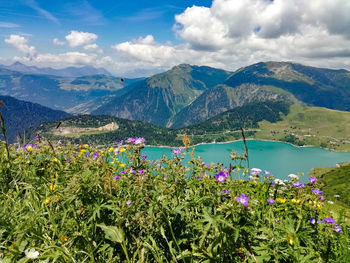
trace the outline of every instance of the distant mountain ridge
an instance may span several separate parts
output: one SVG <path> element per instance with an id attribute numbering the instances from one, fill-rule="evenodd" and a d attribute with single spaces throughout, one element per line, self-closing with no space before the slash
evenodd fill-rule
<path id="1" fill-rule="evenodd" d="M 24 132 L 28 129 L 34 128 L 39 125 L 45 122 L 55 120 L 63 119 L 72 116 L 65 112 L 61 111 L 53 110 L 49 108 L 42 106 L 38 104 L 25 101 L 18 100 L 12 97 L 8 96 L 0 96 L 0 101 L 4 102 L 5 106 L 0 107 L 0 112 L 2 113 L 5 123 L 7 131 L 7 135 L 9 143 L 16 142 L 17 132 L 20 132 L 21 136 L 23 137 Z M 0 133 L 0 138 L 4 139 L 3 138 Z"/>
<path id="2" fill-rule="evenodd" d="M 40 104 L 58 110 L 63 110 L 72 113 L 89 113 L 108 101 L 113 98 L 121 95 L 130 90 L 130 88 L 123 90 L 126 86 L 143 79 L 122 79 L 117 77 L 102 75 L 93 75 L 77 77 L 63 77 L 48 75 L 23 73 L 7 69 L 0 69 L 0 95 L 11 96 L 18 99 Z"/>
<path id="3" fill-rule="evenodd" d="M 113 76 L 110 72 L 103 68 L 95 68 L 91 66 L 73 67 L 68 67 L 60 69 L 56 69 L 48 67 L 42 68 L 41 68 L 34 66 L 28 66 L 24 64 L 17 61 L 9 66 L 1 65 L 0 64 L 0 68 L 23 73 L 30 74 L 52 75 L 56 76 L 65 77 L 79 77 L 89 75 L 100 75 Z"/>

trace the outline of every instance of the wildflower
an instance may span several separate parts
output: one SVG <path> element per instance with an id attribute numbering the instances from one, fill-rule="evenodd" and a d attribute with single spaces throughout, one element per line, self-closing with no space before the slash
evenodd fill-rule
<path id="1" fill-rule="evenodd" d="M 278 223 L 282 220 L 278 219 L 277 218 L 276 223 Z"/>
<path id="2" fill-rule="evenodd" d="M 132 166 L 130 169 L 130 173 L 135 174 L 136 172 L 133 168 Z"/>
<path id="3" fill-rule="evenodd" d="M 318 195 L 322 194 L 324 192 L 322 190 L 316 189 L 311 189 L 312 192 Z"/>
<path id="4" fill-rule="evenodd" d="M 335 195 L 334 196 L 334 197 L 339 198 L 341 196 L 337 194 Z"/>
<path id="5" fill-rule="evenodd" d="M 94 152 L 93 157 L 93 159 L 96 159 L 98 156 L 98 152 Z"/>
<path id="6" fill-rule="evenodd" d="M 325 200 L 327 199 L 322 196 L 320 196 L 317 198 L 323 202 L 327 201 Z"/>
<path id="7" fill-rule="evenodd" d="M 67 160 L 65 161 L 70 162 L 70 159 L 68 158 L 65 159 Z"/>
<path id="8" fill-rule="evenodd" d="M 143 174 L 145 172 L 141 169 L 140 169 L 137 171 L 139 174 Z"/>
<path id="9" fill-rule="evenodd" d="M 142 137 L 137 137 L 139 138 L 135 138 L 135 140 L 134 144 L 141 144 L 145 142 L 145 139 Z"/>
<path id="10" fill-rule="evenodd" d="M 53 157 L 52 162 L 58 162 L 58 159 L 55 157 Z"/>
<path id="11" fill-rule="evenodd" d="M 294 241 L 292 237 L 288 236 L 286 239 L 288 243 L 289 242 L 290 245 L 294 245 Z"/>
<path id="12" fill-rule="evenodd" d="M 217 173 L 219 174 L 215 174 L 217 175 L 215 176 L 217 181 L 220 182 L 224 182 L 226 178 L 225 173 L 221 172 Z"/>
<path id="13" fill-rule="evenodd" d="M 241 196 L 239 197 L 234 198 L 237 200 L 235 201 L 237 201 L 241 204 L 245 205 L 243 206 L 248 206 L 249 197 L 247 196 L 244 195 L 246 194 L 241 194 Z"/>
<path id="14" fill-rule="evenodd" d="M 314 225 L 316 223 L 316 219 L 314 218 L 310 218 L 310 223 Z"/>
<path id="15" fill-rule="evenodd" d="M 277 198 L 276 201 L 277 203 L 281 203 L 282 204 L 286 202 L 286 199 L 284 198 Z"/>
<path id="16" fill-rule="evenodd" d="M 338 225 L 337 224 L 332 226 L 335 228 L 335 232 L 340 233 L 342 233 L 342 228 Z"/>
<path id="17" fill-rule="evenodd" d="M 120 180 L 121 177 L 119 176 L 114 176 L 113 178 L 117 180 Z"/>
<path id="18" fill-rule="evenodd" d="M 34 140 L 38 140 L 39 138 L 38 134 L 37 136 L 33 137 Z"/>
<path id="19" fill-rule="evenodd" d="M 298 180 L 299 178 L 299 176 L 294 174 L 289 174 L 288 177 L 292 180 Z"/>
<path id="20" fill-rule="evenodd" d="M 299 188 L 302 184 L 303 183 L 297 182 L 293 182 L 292 185 L 297 188 Z"/>
<path id="21" fill-rule="evenodd" d="M 146 154 L 142 154 L 141 156 L 144 160 L 145 158 L 146 160 L 147 156 Z"/>
<path id="22" fill-rule="evenodd" d="M 126 151 L 126 149 L 124 148 L 120 148 L 122 149 L 119 149 L 120 154 L 121 153 Z"/>
<path id="23" fill-rule="evenodd" d="M 315 183 L 317 180 L 317 178 L 315 177 L 310 177 L 309 180 L 310 183 Z"/>
<path id="24" fill-rule="evenodd" d="M 222 194 L 229 194 L 229 190 L 222 190 Z"/>
<path id="25" fill-rule="evenodd" d="M 274 204 L 275 202 L 275 200 L 271 198 L 267 199 L 267 202 L 270 204 Z"/>
<path id="26" fill-rule="evenodd" d="M 51 198 L 49 197 L 45 199 L 44 204 L 49 204 L 51 202 Z"/>
<path id="27" fill-rule="evenodd" d="M 275 179 L 274 182 L 276 185 L 285 185 L 284 181 L 280 179 Z"/>
<path id="28" fill-rule="evenodd" d="M 124 174 L 128 171 L 126 170 L 124 170 L 120 172 L 120 174 Z"/>
<path id="29" fill-rule="evenodd" d="M 334 204 L 334 202 L 332 201 L 328 201 L 329 204 Z"/>
<path id="30" fill-rule="evenodd" d="M 258 175 L 263 171 L 261 169 L 257 168 L 252 168 L 251 171 L 251 175 Z"/>
<path id="31" fill-rule="evenodd" d="M 123 140 L 120 141 L 116 143 L 118 146 L 123 144 Z"/>
<path id="32" fill-rule="evenodd" d="M 126 202 L 127 206 L 130 206 L 131 202 L 132 201 L 128 201 Z"/>
<path id="33" fill-rule="evenodd" d="M 270 175 L 272 173 L 268 172 L 270 171 L 264 170 L 264 174 L 266 175 Z"/>
<path id="34" fill-rule="evenodd" d="M 51 184 L 49 187 L 51 191 L 55 190 L 56 188 L 56 184 Z"/>
<path id="35" fill-rule="evenodd" d="M 292 200 L 291 198 L 291 202 L 294 203 L 299 204 L 300 202 L 299 198 L 298 200 L 297 200 L 293 198 Z"/>
<path id="36" fill-rule="evenodd" d="M 84 148 L 88 148 L 88 144 L 84 144 L 84 146 L 83 144 Z"/>
<path id="37" fill-rule="evenodd" d="M 115 149 L 112 147 L 111 146 L 108 150 L 109 153 L 110 151 L 110 153 Z"/>
<path id="38" fill-rule="evenodd" d="M 38 258 L 39 254 L 40 253 L 33 248 L 29 249 L 31 250 L 26 249 L 28 250 L 25 250 L 25 254 L 28 259 L 34 259 Z"/>
<path id="39" fill-rule="evenodd" d="M 127 165 L 125 163 L 121 163 L 119 166 L 121 168 L 123 168 Z"/>
<path id="40" fill-rule="evenodd" d="M 324 218 L 324 221 L 327 223 L 332 224 L 336 222 L 333 218 L 329 217 L 331 218 Z"/>
<path id="41" fill-rule="evenodd" d="M 61 236 L 60 239 L 61 242 L 67 242 L 68 238 L 67 236 Z"/>

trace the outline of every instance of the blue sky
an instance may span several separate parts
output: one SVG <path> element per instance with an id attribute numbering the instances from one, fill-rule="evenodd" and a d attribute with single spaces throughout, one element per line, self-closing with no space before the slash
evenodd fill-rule
<path id="1" fill-rule="evenodd" d="M 113 1 L 91 0 L 70 1 L 66 0 L 1 0 L 0 5 L 0 64 L 10 64 L 17 60 L 29 65 L 57 67 L 90 65 L 105 68 L 117 75 L 137 76 L 152 74 L 169 68 L 180 63 L 186 63 L 211 66 L 234 70 L 242 66 L 261 61 L 274 60 L 294 61 L 315 66 L 350 69 L 350 0 L 320 0 L 316 1 L 298 0 L 195 0 L 117 0 Z"/>

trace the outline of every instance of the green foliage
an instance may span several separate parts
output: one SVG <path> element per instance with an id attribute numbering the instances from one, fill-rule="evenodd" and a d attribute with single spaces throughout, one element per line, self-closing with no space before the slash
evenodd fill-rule
<path id="1" fill-rule="evenodd" d="M 10 148 L 11 163 L 6 157 L 4 143 L 0 147 L 0 260 L 4 262 L 29 262 L 28 253 L 30 248 L 40 252 L 36 261 L 45 262 L 349 262 L 350 254 L 349 225 L 346 214 L 334 213 L 310 189 L 319 188 L 319 184 L 309 184 L 304 188 L 296 188 L 289 182 L 272 183 L 273 178 L 267 175 L 243 181 L 248 172 L 240 163 L 246 158 L 232 153 L 233 162 L 228 169 L 218 164 L 203 164 L 200 158 L 183 163 L 184 155 L 191 153 L 191 148 L 173 154 L 171 158 L 164 157 L 156 161 L 150 161 L 140 155 L 144 144 L 129 143 L 99 151 L 87 145 L 56 144 L 53 148 L 41 141 L 38 146 L 31 145 L 18 149 Z M 336 233 L 332 223 L 310 224 L 310 217 L 319 219 L 333 217 L 342 229 L 342 233 Z M 243 194 L 249 197 L 247 207 L 235 199 Z M 216 178 L 220 173 L 226 177 L 221 183 Z M 277 201 L 273 204 L 267 204 L 268 197 Z"/>

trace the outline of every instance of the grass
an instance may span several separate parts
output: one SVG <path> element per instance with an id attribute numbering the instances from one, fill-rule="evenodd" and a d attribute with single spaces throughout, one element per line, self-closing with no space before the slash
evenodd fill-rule
<path id="1" fill-rule="evenodd" d="M 282 120 L 275 123 L 272 123 L 265 121 L 259 123 L 260 130 L 253 136 L 259 139 L 280 140 L 284 140 L 287 136 L 291 135 L 304 144 L 308 145 L 319 146 L 339 151 L 350 151 L 350 112 L 339 111 L 316 107 L 306 107 L 295 104 L 291 106 L 289 114 L 285 116 L 282 116 Z"/>

